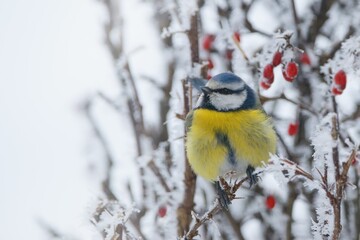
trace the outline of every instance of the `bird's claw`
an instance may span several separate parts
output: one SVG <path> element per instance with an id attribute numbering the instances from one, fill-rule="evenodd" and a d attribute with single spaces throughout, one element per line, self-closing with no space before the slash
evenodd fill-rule
<path id="1" fill-rule="evenodd" d="M 223 209 L 228 210 L 228 205 L 232 204 L 231 203 L 231 202 L 226 191 L 225 192 L 221 185 L 219 181 L 216 181 L 215 183 L 217 195 L 218 195 L 218 199 L 220 204 Z"/>
<path id="2" fill-rule="evenodd" d="M 259 178 L 257 174 L 258 173 L 254 173 L 255 169 L 255 168 L 250 165 L 249 165 L 246 170 L 246 173 L 249 179 L 250 188 L 258 182 Z"/>

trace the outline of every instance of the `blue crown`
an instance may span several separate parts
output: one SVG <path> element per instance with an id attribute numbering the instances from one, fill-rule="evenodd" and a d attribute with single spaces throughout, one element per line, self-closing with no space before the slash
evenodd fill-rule
<path id="1" fill-rule="evenodd" d="M 212 79 L 220 83 L 230 83 L 241 82 L 242 80 L 241 78 L 232 73 L 228 72 L 224 73 L 221 73 L 213 77 Z"/>

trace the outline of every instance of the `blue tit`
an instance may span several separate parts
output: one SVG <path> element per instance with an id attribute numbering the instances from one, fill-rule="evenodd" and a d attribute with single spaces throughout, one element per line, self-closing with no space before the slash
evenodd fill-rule
<path id="1" fill-rule="evenodd" d="M 250 186 L 256 182 L 257 178 L 253 173 L 256 167 L 261 165 L 262 161 L 268 161 L 270 153 L 275 153 L 276 147 L 276 135 L 270 118 L 264 111 L 256 94 L 241 78 L 232 73 L 227 72 L 219 74 L 210 79 L 204 87 L 202 87 L 202 92 L 193 111 L 189 113 L 186 119 L 187 134 L 186 143 L 187 156 L 190 164 L 195 173 L 210 181 L 216 181 L 218 177 L 230 172 L 236 172 L 238 176 L 245 173 L 247 174 L 250 180 Z"/>

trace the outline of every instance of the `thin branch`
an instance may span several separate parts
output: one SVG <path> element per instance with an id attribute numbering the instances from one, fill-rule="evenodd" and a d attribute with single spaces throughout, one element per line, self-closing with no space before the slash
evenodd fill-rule
<path id="1" fill-rule="evenodd" d="M 100 99 L 101 99 L 111 107 L 115 110 L 121 113 L 122 110 L 120 106 L 114 102 L 115 101 L 111 99 L 103 93 L 99 91 L 97 95 L 98 95 Z"/>
<path id="2" fill-rule="evenodd" d="M 332 46 L 331 51 L 327 54 L 325 53 L 319 57 L 319 62 L 318 66 L 321 66 L 325 64 L 328 60 L 333 58 L 338 50 L 339 50 L 343 42 L 353 34 L 354 34 L 355 30 L 356 29 L 352 26 L 350 26 L 348 31 L 342 40 L 341 40 L 337 42 Z"/>
<path id="3" fill-rule="evenodd" d="M 290 151 L 283 138 L 278 132 L 279 131 L 276 131 L 277 135 L 278 138 L 281 144 L 282 144 L 288 158 L 292 159 L 293 157 Z"/>
<path id="4" fill-rule="evenodd" d="M 87 118 L 91 126 L 96 137 L 100 143 L 105 154 L 106 158 L 106 165 L 105 172 L 106 170 L 105 179 L 101 182 L 102 189 L 108 200 L 115 200 L 117 199 L 111 189 L 110 184 L 113 162 L 114 164 L 114 159 L 109 147 L 108 143 L 98 125 L 91 112 L 92 105 L 92 101 L 88 100 L 84 107 L 84 110 Z"/>
<path id="5" fill-rule="evenodd" d="M 287 159 L 281 159 L 281 162 L 290 166 L 295 166 L 295 175 L 299 175 L 304 177 L 312 181 L 314 180 L 314 177 L 309 173 L 303 169 L 295 163 Z"/>
<path id="6" fill-rule="evenodd" d="M 242 47 L 241 48 L 240 42 L 236 40 L 235 36 L 233 35 L 232 37 L 233 41 L 236 46 L 240 51 L 240 52 L 247 63 L 249 63 L 249 59 L 246 54 Z"/>
<path id="7" fill-rule="evenodd" d="M 243 11 L 245 14 L 245 20 L 244 24 L 247 29 L 251 32 L 253 33 L 257 33 L 270 38 L 272 35 L 256 28 L 254 27 L 253 26 L 248 17 L 249 11 L 250 13 L 250 8 L 252 7 L 255 2 L 255 0 L 253 0 L 248 4 L 247 4 L 244 2 L 242 2 L 241 7 Z"/>
<path id="8" fill-rule="evenodd" d="M 166 181 L 161 173 L 159 169 L 156 165 L 152 159 L 148 164 L 148 166 L 154 174 L 158 179 L 160 183 L 166 192 L 171 192 L 171 190 L 168 185 Z"/>
<path id="9" fill-rule="evenodd" d="M 195 223 L 189 230 L 185 235 L 185 239 L 190 240 L 197 236 L 198 234 L 198 229 L 204 224 L 213 218 L 214 214 L 215 215 L 223 209 L 218 199 L 216 199 L 214 204 L 213 207 L 208 210 L 204 215 L 199 218 L 196 217 L 195 221 L 197 221 Z M 236 192 L 242 185 L 242 184 L 248 180 L 248 177 L 245 177 L 231 187 L 227 188 L 225 187 L 224 189 L 228 195 L 230 201 L 232 201 L 237 198 L 236 197 Z"/>
<path id="10" fill-rule="evenodd" d="M 307 42 L 313 44 L 314 44 L 317 37 L 320 32 L 320 30 L 325 23 L 329 17 L 329 16 L 328 12 L 332 6 L 336 1 L 334 0 L 321 0 L 320 7 L 320 8 L 317 13 L 314 10 L 314 18 L 310 26 L 308 31 Z M 317 1 L 314 5 L 319 3 Z"/>
<path id="11" fill-rule="evenodd" d="M 315 116 L 318 116 L 318 112 L 316 111 L 310 106 L 306 104 L 301 102 L 297 102 L 293 100 L 288 98 L 283 94 L 282 94 L 278 97 L 269 98 L 264 96 L 260 96 L 260 101 L 262 104 L 268 101 L 285 100 L 289 102 L 299 106 L 302 109 L 307 111 Z"/>
<path id="12" fill-rule="evenodd" d="M 294 0 L 291 0 L 291 5 L 292 13 L 294 21 L 294 24 L 296 29 L 298 41 L 301 42 L 302 35 L 301 37 L 301 35 L 300 24 L 297 13 L 296 9 L 295 2 Z"/>

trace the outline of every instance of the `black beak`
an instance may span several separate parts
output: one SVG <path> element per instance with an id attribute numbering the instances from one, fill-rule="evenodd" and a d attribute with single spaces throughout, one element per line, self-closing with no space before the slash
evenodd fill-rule
<path id="1" fill-rule="evenodd" d="M 212 91 L 213 90 L 208 87 L 202 87 L 201 89 L 204 94 L 210 94 Z"/>

